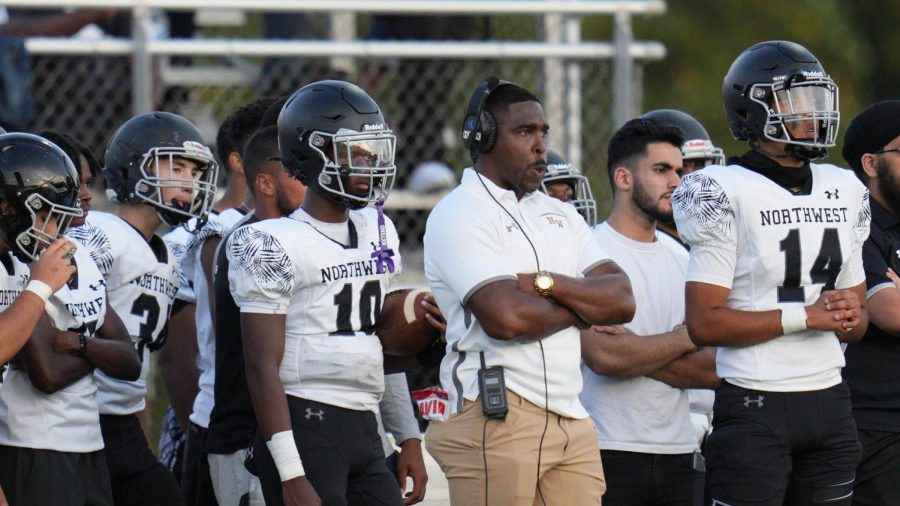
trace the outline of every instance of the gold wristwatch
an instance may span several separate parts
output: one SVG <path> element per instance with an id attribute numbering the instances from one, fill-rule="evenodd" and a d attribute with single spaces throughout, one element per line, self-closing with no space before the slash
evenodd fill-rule
<path id="1" fill-rule="evenodd" d="M 550 273 L 546 271 L 538 271 L 534 280 L 534 287 L 539 294 L 544 297 L 548 297 L 552 292 L 555 285 L 554 279 Z"/>

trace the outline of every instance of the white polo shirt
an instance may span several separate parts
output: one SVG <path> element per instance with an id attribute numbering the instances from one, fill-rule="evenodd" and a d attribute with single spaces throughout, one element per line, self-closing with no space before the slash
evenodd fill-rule
<path id="1" fill-rule="evenodd" d="M 571 326 L 543 339 L 543 357 L 538 342 L 524 343 L 497 340 L 488 336 L 465 305 L 471 295 L 485 285 L 504 279 L 515 280 L 517 273 L 534 273 L 540 269 L 573 277 L 580 276 L 610 259 L 593 237 L 590 229 L 574 207 L 539 192 L 533 192 L 518 200 L 512 191 L 502 189 L 470 168 L 465 170 L 460 185 L 438 203 L 429 216 L 424 239 L 426 277 L 437 302 L 447 320 L 447 354 L 442 362 L 440 373 L 442 386 L 448 392 L 453 412 L 461 409 L 463 399 L 476 400 L 479 395 L 477 372 L 481 368 L 479 352 L 484 352 L 487 366 L 503 366 L 505 374 L 506 387 L 536 405 L 544 408 L 546 392 L 550 410 L 563 416 L 582 419 L 589 417 L 577 396 L 582 388 L 580 338 L 578 329 Z M 547 372 L 545 393 L 544 364 Z M 535 250 L 540 264 L 536 265 Z"/>

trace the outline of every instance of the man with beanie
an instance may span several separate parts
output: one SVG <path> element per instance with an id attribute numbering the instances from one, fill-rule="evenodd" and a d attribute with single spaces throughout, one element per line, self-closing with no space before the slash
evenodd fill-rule
<path id="1" fill-rule="evenodd" d="M 900 489 L 896 485 L 900 479 L 900 373 L 896 366 L 900 358 L 900 292 L 887 276 L 888 268 L 900 273 L 900 100 L 888 100 L 873 104 L 859 113 L 851 122 L 845 136 L 843 156 L 869 190 L 872 217 L 870 234 L 863 248 L 863 260 L 866 278 L 866 302 L 870 323 L 863 340 L 849 345 L 846 351 L 846 365 L 844 376 L 850 388 L 854 415 L 863 452 L 857 471 L 853 505 L 900 504 Z"/>

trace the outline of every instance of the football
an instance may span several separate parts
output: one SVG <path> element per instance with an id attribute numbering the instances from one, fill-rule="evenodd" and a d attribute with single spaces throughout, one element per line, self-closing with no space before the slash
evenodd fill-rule
<path id="1" fill-rule="evenodd" d="M 422 298 L 431 292 L 424 289 L 402 289 L 387 293 L 381 311 L 376 324 L 376 334 L 382 343 L 384 355 L 403 357 L 416 355 L 427 349 L 437 340 L 441 339 L 441 333 L 429 323 L 425 317 L 426 311 L 421 305 Z"/>

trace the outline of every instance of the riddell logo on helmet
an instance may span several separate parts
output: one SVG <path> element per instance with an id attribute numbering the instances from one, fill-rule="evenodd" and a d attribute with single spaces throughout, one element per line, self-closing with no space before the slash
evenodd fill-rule
<path id="1" fill-rule="evenodd" d="M 361 131 L 368 132 L 366 131 L 384 130 L 384 125 L 381 123 L 378 123 L 374 124 L 364 124 L 363 126 L 363 130 Z"/>
<path id="2" fill-rule="evenodd" d="M 827 74 L 822 71 L 816 70 L 801 70 L 792 75 L 799 75 L 805 78 L 822 78 L 827 77 Z M 772 78 L 773 82 L 780 82 L 785 80 L 790 76 L 783 75 L 779 75 Z"/>
<path id="3" fill-rule="evenodd" d="M 183 144 L 183 148 L 189 152 L 194 152 L 204 154 L 210 153 L 209 148 L 200 143 L 193 141 L 185 141 Z"/>

